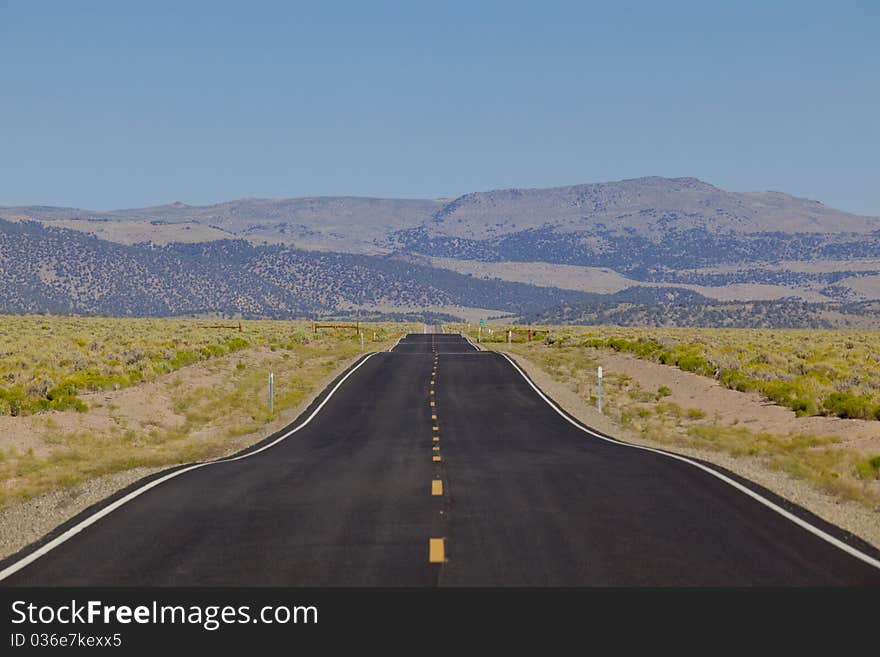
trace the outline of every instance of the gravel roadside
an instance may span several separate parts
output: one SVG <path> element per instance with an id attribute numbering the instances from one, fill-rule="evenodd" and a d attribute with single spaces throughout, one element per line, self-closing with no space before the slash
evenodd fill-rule
<path id="1" fill-rule="evenodd" d="M 566 411 L 582 422 L 602 432 L 631 443 L 672 451 L 716 464 L 752 481 L 801 506 L 822 518 L 856 535 L 880 549 L 880 519 L 876 514 L 857 503 L 839 499 L 818 491 L 805 482 L 793 478 L 782 472 L 767 469 L 758 459 L 745 456 L 737 457 L 718 452 L 676 446 L 673 450 L 666 445 L 644 439 L 641 435 L 627 429 L 605 415 L 601 415 L 569 386 L 555 380 L 536 364 L 520 354 L 509 354 L 537 385 Z"/>
<path id="2" fill-rule="evenodd" d="M 99 502 L 114 493 L 149 475 L 169 468 L 169 466 L 154 468 L 137 468 L 93 479 L 71 488 L 51 491 L 14 505 L 0 510 L 0 558 L 5 558 L 40 538 L 90 506 Z M 294 421 L 331 382 L 363 355 L 358 354 L 344 361 L 318 383 L 312 393 L 308 395 L 295 407 L 279 413 L 279 417 L 259 431 L 230 439 L 224 452 L 219 458 L 233 454 L 256 443 Z"/>

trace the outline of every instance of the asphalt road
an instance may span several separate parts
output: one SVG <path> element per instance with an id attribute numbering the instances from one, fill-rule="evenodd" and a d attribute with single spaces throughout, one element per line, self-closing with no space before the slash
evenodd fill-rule
<path id="1" fill-rule="evenodd" d="M 6 577 L 2 585 L 132 585 L 463 586 L 482 585 L 573 586 L 596 585 L 880 585 L 880 570 L 803 528 L 752 497 L 693 465 L 590 436 L 558 414 L 502 355 L 479 351 L 457 335 L 409 335 L 392 350 L 367 357 L 328 397 L 326 390 L 304 417 L 323 405 L 304 428 L 255 455 L 191 470 L 143 492 Z M 794 507 L 796 515 L 876 559 L 877 552 Z M 62 527 L 51 539 L 93 516 L 94 508 Z M 38 544 L 1 563 L 0 570 L 21 562 Z"/>

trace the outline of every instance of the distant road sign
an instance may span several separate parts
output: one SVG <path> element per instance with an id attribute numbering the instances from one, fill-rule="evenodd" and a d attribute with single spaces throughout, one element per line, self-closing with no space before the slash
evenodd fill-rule
<path id="1" fill-rule="evenodd" d="M 479 324 L 480 326 L 484 326 L 485 324 L 484 320 L 480 320 Z"/>

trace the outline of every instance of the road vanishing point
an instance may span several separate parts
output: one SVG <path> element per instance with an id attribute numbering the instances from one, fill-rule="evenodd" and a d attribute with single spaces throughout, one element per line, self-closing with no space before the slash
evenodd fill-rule
<path id="1" fill-rule="evenodd" d="M 0 563 L 0 584 L 7 586 L 191 586 L 214 585 L 320 586 L 719 586 L 879 585 L 878 550 L 763 489 L 709 464 L 619 442 L 585 427 L 562 411 L 505 355 L 481 350 L 457 334 L 407 334 L 390 351 L 365 355 L 328 387 L 292 425 L 235 457 L 172 469 L 145 479 L 77 516 L 39 542 Z"/>

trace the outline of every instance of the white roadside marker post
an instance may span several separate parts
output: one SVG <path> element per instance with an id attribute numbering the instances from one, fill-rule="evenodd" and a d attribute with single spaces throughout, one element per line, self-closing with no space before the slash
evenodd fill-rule
<path id="1" fill-rule="evenodd" d="M 364 350 L 364 334 L 362 330 L 359 335 L 360 337 L 360 342 L 361 352 L 365 351 Z"/>
<path id="2" fill-rule="evenodd" d="M 507 340 L 508 344 L 511 344 L 512 342 L 512 330 L 508 330 L 507 335 Z"/>
<path id="3" fill-rule="evenodd" d="M 602 383 L 603 375 L 602 368 L 600 365 L 598 368 L 598 410 L 599 414 L 602 414 Z"/>
<path id="4" fill-rule="evenodd" d="M 269 404 L 270 416 L 274 416 L 274 373 L 270 371 L 269 378 Z"/>

